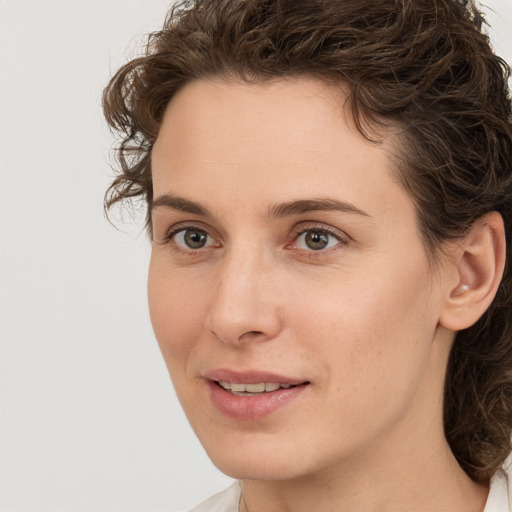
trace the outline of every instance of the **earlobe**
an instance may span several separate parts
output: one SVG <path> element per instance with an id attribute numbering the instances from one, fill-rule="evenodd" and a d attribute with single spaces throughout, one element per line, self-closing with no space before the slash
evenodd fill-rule
<path id="1" fill-rule="evenodd" d="M 440 324 L 449 330 L 458 331 L 470 327 L 481 317 L 493 301 L 503 275 L 505 260 L 506 245 L 503 220 L 500 214 L 496 212 L 492 212 L 477 220 L 465 237 L 457 243 L 453 269 L 456 273 L 457 286 L 446 289 L 446 296 L 440 318 Z"/>

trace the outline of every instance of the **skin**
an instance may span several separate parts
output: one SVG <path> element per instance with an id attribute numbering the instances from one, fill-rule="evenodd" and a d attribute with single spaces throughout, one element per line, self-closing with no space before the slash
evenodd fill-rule
<path id="1" fill-rule="evenodd" d="M 184 87 L 168 105 L 152 155 L 154 198 L 172 194 L 202 207 L 193 212 L 188 202 L 163 201 L 152 211 L 153 243 L 148 285 L 150 311 L 154 330 L 182 406 L 194 430 L 214 463 L 226 474 L 242 480 L 244 499 L 239 508 L 253 512 L 314 511 L 483 511 L 487 489 L 472 482 L 455 461 L 443 434 L 442 401 L 445 370 L 454 334 L 441 320 L 449 317 L 446 296 L 453 299 L 460 279 L 454 257 L 431 268 L 419 231 L 413 201 L 395 180 L 390 154 L 394 147 L 391 138 L 378 147 L 363 139 L 343 113 L 343 92 L 311 79 L 301 78 L 256 85 L 224 80 L 199 80 Z M 211 403 L 206 373 L 218 368 L 264 370 L 310 382 L 302 393 L 269 416 L 255 421 L 228 418 Z M 343 210 L 275 211 L 278 204 L 327 198 L 351 205 Z M 199 230 L 208 240 L 203 248 L 188 247 L 183 236 Z M 327 248 L 314 251 L 307 243 L 307 234 L 327 237 Z"/>

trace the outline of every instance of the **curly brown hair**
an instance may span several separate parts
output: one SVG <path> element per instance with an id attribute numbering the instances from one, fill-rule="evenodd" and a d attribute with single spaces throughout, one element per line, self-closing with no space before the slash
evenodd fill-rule
<path id="1" fill-rule="evenodd" d="M 347 104 L 359 131 L 375 144 L 375 129 L 391 126 L 399 131 L 399 152 L 395 158 L 398 177 L 415 202 L 422 236 L 432 255 L 444 241 L 462 236 L 475 221 L 492 210 L 500 213 L 504 220 L 508 245 L 512 239 L 512 117 L 508 83 L 511 68 L 491 51 L 488 38 L 481 30 L 482 14 L 461 0 L 278 0 L 198 0 L 182 2 L 170 11 L 161 31 L 150 34 L 144 55 L 131 61 L 116 72 L 104 92 L 104 112 L 109 125 L 121 135 L 117 153 L 119 171 L 105 195 L 105 210 L 126 199 L 141 198 L 150 206 L 153 199 L 150 156 L 167 105 L 179 89 L 193 80 L 214 76 L 233 77 L 248 81 L 262 81 L 303 74 L 348 88 Z M 486 481 L 502 464 L 511 449 L 512 411 L 512 251 L 508 251 L 505 274 L 493 304 L 475 325 L 457 333 L 449 363 L 445 387 L 444 408 L 445 433 L 454 455 L 467 473 L 476 481 Z M 147 226 L 151 231 L 151 219 L 148 208 Z"/>

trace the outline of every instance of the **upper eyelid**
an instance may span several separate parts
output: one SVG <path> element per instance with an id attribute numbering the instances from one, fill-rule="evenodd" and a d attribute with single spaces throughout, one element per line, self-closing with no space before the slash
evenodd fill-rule
<path id="1" fill-rule="evenodd" d="M 341 246 L 346 246 L 349 242 L 348 237 L 342 237 L 338 235 L 327 230 L 322 231 L 336 241 L 337 242 L 329 247 L 324 248 L 315 250 L 310 248 L 299 247 L 300 238 L 306 233 L 310 231 L 321 231 L 320 229 L 307 229 L 297 235 L 292 242 L 292 246 L 299 251 L 311 252 L 318 255 L 325 254 L 333 250 L 337 249 Z"/>
<path id="2" fill-rule="evenodd" d="M 201 231 L 207 234 L 211 239 L 214 246 L 218 238 L 212 235 L 209 230 L 201 226 L 197 225 L 197 223 L 192 224 L 188 223 L 183 224 L 179 223 L 172 226 L 167 230 L 164 237 L 159 243 L 164 246 L 169 245 L 173 251 L 179 252 L 182 254 L 187 254 L 190 256 L 198 256 L 206 251 L 216 248 L 210 245 L 196 249 L 183 247 L 181 244 L 176 241 L 176 235 L 178 235 L 184 231 L 191 230 Z"/>
<path id="3" fill-rule="evenodd" d="M 200 222 L 194 221 L 183 221 L 185 222 L 180 222 L 173 225 L 166 229 L 165 234 L 166 239 L 170 238 L 179 232 L 184 231 L 188 229 L 195 229 L 206 232 L 208 235 L 212 236 L 217 237 L 217 235 L 212 234 L 212 228 L 204 225 Z"/>
<path id="4" fill-rule="evenodd" d="M 295 226 L 292 232 L 294 234 L 297 236 L 305 232 L 312 231 L 323 231 L 341 240 L 347 240 L 351 238 L 346 232 L 340 229 L 330 225 L 313 221 L 307 221 L 305 222 L 303 221 L 296 226 Z"/>
<path id="5" fill-rule="evenodd" d="M 293 241 L 302 234 L 309 231 L 323 231 L 343 242 L 349 241 L 351 238 L 346 232 L 327 223 L 311 220 L 299 222 L 291 228 L 290 233 L 293 237 Z M 182 231 L 189 229 L 197 229 L 205 232 L 210 236 L 218 240 L 221 238 L 217 230 L 207 225 L 200 221 L 195 220 L 191 221 L 184 221 L 174 224 L 166 229 L 163 237 L 165 242 L 169 241 L 173 236 Z"/>
<path id="6" fill-rule="evenodd" d="M 332 231 L 328 229 L 312 228 L 307 228 L 305 229 L 300 231 L 296 233 L 295 239 L 297 239 L 305 234 L 309 232 L 315 232 L 324 233 L 340 241 L 343 241 L 345 237 L 342 236 L 337 233 Z"/>
<path id="7" fill-rule="evenodd" d="M 168 227 L 164 229 L 156 229 L 154 232 L 154 242 L 155 242 L 161 245 L 165 245 L 169 244 L 172 240 L 179 232 L 184 231 L 188 229 L 195 229 L 206 232 L 210 237 L 217 239 L 219 238 L 215 235 L 213 235 L 210 229 L 206 226 L 202 225 L 202 223 L 197 221 L 184 221 L 182 222 L 175 223 Z"/>

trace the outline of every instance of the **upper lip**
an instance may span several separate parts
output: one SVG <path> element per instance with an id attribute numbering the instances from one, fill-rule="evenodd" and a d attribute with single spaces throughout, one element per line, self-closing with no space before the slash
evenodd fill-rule
<path id="1" fill-rule="evenodd" d="M 302 384 L 308 382 L 303 379 L 285 376 L 272 372 L 253 369 L 243 371 L 221 368 L 205 372 L 204 377 L 209 380 L 244 384 L 273 383 L 295 385 Z"/>

